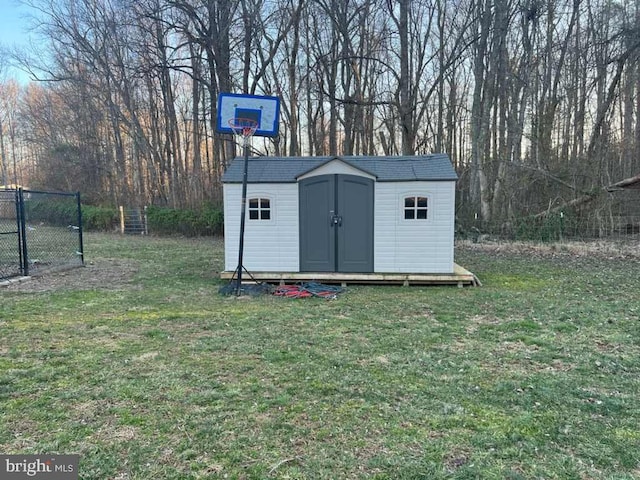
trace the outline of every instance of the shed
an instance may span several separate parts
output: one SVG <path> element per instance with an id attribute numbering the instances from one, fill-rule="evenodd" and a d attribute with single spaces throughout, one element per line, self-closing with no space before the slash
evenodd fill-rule
<path id="1" fill-rule="evenodd" d="M 457 176 L 448 156 L 444 154 L 388 157 L 376 156 L 254 157 L 248 160 L 246 217 L 243 266 L 257 279 L 286 281 L 301 279 L 374 282 L 431 283 L 475 283 L 475 277 L 454 263 L 455 184 Z M 229 279 L 237 267 L 243 175 L 243 158 L 236 158 L 223 175 L 225 238 L 225 270 L 221 277 Z"/>

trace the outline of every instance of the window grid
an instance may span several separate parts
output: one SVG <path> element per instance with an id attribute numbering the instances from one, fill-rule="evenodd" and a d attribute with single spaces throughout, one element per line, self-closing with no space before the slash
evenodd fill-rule
<path id="1" fill-rule="evenodd" d="M 257 197 L 249 199 L 249 220 L 271 220 L 271 212 L 270 199 Z"/>
<path id="2" fill-rule="evenodd" d="M 424 220 L 428 219 L 428 198 L 420 196 L 410 196 L 404 198 L 404 220 Z"/>

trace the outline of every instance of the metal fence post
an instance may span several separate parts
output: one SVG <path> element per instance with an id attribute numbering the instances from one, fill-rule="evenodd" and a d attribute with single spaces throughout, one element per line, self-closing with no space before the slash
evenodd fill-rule
<path id="1" fill-rule="evenodd" d="M 83 223 L 81 205 L 81 195 L 79 191 L 76 193 L 77 209 L 77 216 L 79 240 L 79 248 L 78 253 L 79 253 L 82 265 L 84 265 L 84 260 L 83 237 Z"/>
<path id="2" fill-rule="evenodd" d="M 20 268 L 22 276 L 29 276 L 29 260 L 27 247 L 26 228 L 26 218 L 25 211 L 23 189 L 19 187 L 16 192 L 16 203 L 18 222 L 20 261 Z"/>
<path id="3" fill-rule="evenodd" d="M 14 197 L 15 218 L 15 222 L 16 230 L 15 232 L 17 240 L 18 262 L 18 272 L 20 275 L 24 275 L 24 257 L 22 237 L 21 219 L 20 208 L 19 193 L 18 189 L 13 191 Z"/>

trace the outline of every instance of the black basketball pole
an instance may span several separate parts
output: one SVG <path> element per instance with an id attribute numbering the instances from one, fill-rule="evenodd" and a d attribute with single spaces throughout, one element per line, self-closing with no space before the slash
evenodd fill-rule
<path id="1" fill-rule="evenodd" d="M 240 226 L 238 263 L 237 272 L 237 283 L 236 296 L 240 296 L 241 290 L 243 267 L 244 232 L 245 230 L 246 204 L 248 176 L 249 142 L 249 136 L 243 136 L 243 143 L 244 165 L 243 176 L 241 209 Z"/>

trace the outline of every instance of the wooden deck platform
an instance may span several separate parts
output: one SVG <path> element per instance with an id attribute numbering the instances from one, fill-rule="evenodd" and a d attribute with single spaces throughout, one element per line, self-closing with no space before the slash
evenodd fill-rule
<path id="1" fill-rule="evenodd" d="M 348 273 L 326 272 L 257 272 L 251 271 L 243 274 L 243 282 L 250 283 L 252 278 L 261 282 L 283 284 L 310 281 L 331 284 L 340 284 L 344 287 L 348 284 L 397 284 L 406 286 L 415 285 L 455 285 L 459 287 L 470 286 L 481 286 L 479 279 L 472 273 L 457 264 L 454 264 L 454 272 L 450 274 L 408 273 Z M 220 273 L 221 279 L 231 280 L 235 272 L 231 271 L 224 271 Z"/>

